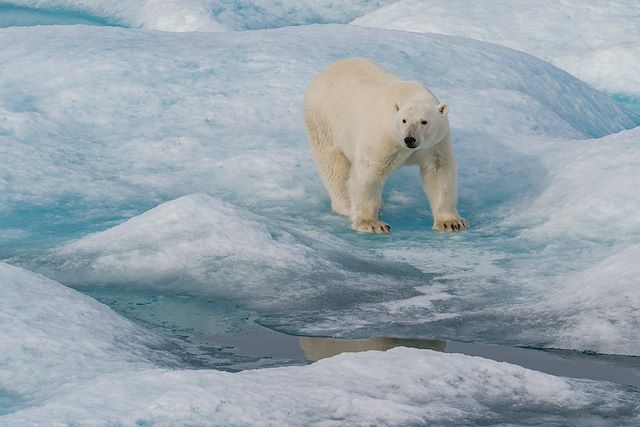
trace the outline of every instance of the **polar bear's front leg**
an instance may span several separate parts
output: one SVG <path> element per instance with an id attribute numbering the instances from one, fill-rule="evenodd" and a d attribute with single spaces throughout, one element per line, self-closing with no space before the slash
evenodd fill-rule
<path id="1" fill-rule="evenodd" d="M 353 165 L 349 180 L 349 192 L 351 203 L 351 207 L 350 216 L 352 224 L 352 228 L 357 231 L 372 233 L 388 233 L 391 229 L 391 227 L 377 218 L 381 207 L 381 194 L 385 178 L 371 171 L 362 165 Z"/>
<path id="2" fill-rule="evenodd" d="M 421 177 L 424 189 L 430 201 L 434 220 L 433 229 L 439 231 L 455 232 L 467 229 L 469 225 L 467 221 L 459 216 L 456 207 L 457 192 L 456 183 L 456 163 L 453 155 L 450 136 L 448 135 L 439 143 L 420 166 Z"/>

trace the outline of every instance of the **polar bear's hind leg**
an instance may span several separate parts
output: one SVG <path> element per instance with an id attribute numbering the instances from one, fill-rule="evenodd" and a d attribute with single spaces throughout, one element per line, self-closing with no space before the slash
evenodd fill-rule
<path id="1" fill-rule="evenodd" d="M 348 191 L 348 183 L 351 166 L 349 161 L 342 152 L 337 149 L 333 143 L 331 134 L 327 126 L 317 120 L 312 118 L 309 114 L 305 114 L 305 119 L 309 133 L 309 137 L 319 173 L 326 189 L 330 196 L 332 209 L 336 213 L 345 216 L 349 216 L 350 210 L 350 203 Z"/>

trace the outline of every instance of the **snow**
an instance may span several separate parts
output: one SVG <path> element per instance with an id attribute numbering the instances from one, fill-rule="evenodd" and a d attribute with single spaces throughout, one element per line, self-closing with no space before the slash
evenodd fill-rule
<path id="1" fill-rule="evenodd" d="M 125 27 L 164 31 L 225 31 L 225 28 L 216 21 L 209 11 L 207 2 L 199 0 L 127 0 L 115 2 L 106 0 L 10 0 L 2 3 L 9 5 L 32 9 L 38 11 L 70 11 L 83 14 Z"/>
<path id="2" fill-rule="evenodd" d="M 5 3 L 0 5 L 0 28 L 16 26 L 55 25 L 73 25 L 77 24 L 94 25 L 110 25 L 111 23 L 105 20 L 78 12 L 65 10 L 47 10 L 35 9 L 19 6 L 12 6 Z"/>
<path id="3" fill-rule="evenodd" d="M 223 24 L 226 28 L 234 30 L 245 30 L 275 28 L 294 25 L 336 23 L 346 23 L 368 12 L 390 3 L 395 0 L 354 0 L 338 2 L 329 2 L 322 0 L 209 0 L 208 4 L 215 19 Z"/>
<path id="4" fill-rule="evenodd" d="M 197 276 L 197 269 L 205 264 L 213 271 L 224 271 L 226 266 L 236 264 L 263 271 L 267 269 L 309 269 L 314 259 L 311 249 L 296 242 L 292 236 L 274 227 L 270 227 L 265 219 L 205 195 L 194 195 L 183 197 L 166 203 L 111 229 L 63 246 L 57 254 L 68 264 L 73 264 L 76 256 L 79 263 L 88 258 L 92 259 L 92 274 L 86 280 L 96 276 L 107 282 L 162 282 L 169 275 L 184 277 L 191 274 Z M 225 277 L 224 281 L 239 280 L 244 275 L 240 268 L 225 272 L 232 277 Z M 67 266 L 77 273 L 77 265 Z M 76 276 L 75 281 L 83 280 Z M 119 278 L 120 273 L 126 277 Z"/>
<path id="5" fill-rule="evenodd" d="M 0 263 L 0 323 L 3 351 L 0 355 L 0 389 L 23 403 L 0 413 L 0 425 L 42 425 L 43 420 L 50 425 L 80 424 L 85 425 L 179 424 L 202 425 L 253 425 L 257 423 L 286 425 L 397 425 L 472 422 L 494 423 L 507 422 L 553 422 L 569 417 L 577 422 L 608 423 L 607 417 L 616 416 L 617 424 L 637 422 L 640 416 L 636 389 L 605 383 L 556 377 L 516 366 L 475 357 L 406 348 L 341 355 L 307 366 L 252 370 L 236 373 L 163 367 L 162 352 L 152 348 L 158 344 L 158 337 L 122 318 L 106 307 L 81 294 L 34 273 Z"/>
<path id="6" fill-rule="evenodd" d="M 554 318 L 559 319 L 563 324 L 561 328 L 548 327 L 547 333 L 550 338 L 550 346 L 558 348 L 587 348 L 599 353 L 612 352 L 618 354 L 637 354 L 637 331 L 640 326 L 639 318 L 633 314 L 640 309 L 640 294 L 637 290 L 638 286 L 638 272 L 634 265 L 640 257 L 640 245 L 634 244 L 620 251 L 585 270 L 557 281 L 558 288 L 554 290 L 543 300 L 528 305 L 537 319 Z"/>
<path id="7" fill-rule="evenodd" d="M 252 311 L 260 323 L 285 332 L 343 337 L 389 336 L 469 341 L 640 356 L 640 228 L 639 117 L 578 77 L 625 100 L 638 96 L 635 55 L 639 42 L 636 11 L 627 2 L 583 3 L 493 5 L 399 1 L 355 22 L 412 31 L 308 23 L 345 22 L 390 2 L 355 1 L 345 6 L 327 2 L 132 1 L 68 1 L 11 1 L 1 6 L 52 15 L 45 19 L 102 24 L 0 28 L 0 260 L 0 336 L 0 425 L 83 424 L 206 424 L 393 425 L 466 423 L 636 425 L 640 415 L 637 390 L 606 383 L 564 379 L 485 359 L 404 348 L 338 356 L 313 365 L 232 373 L 187 370 L 173 339 L 127 320 L 93 299 L 61 284 L 92 293 L 144 292 L 228 304 Z M 353 234 L 345 219 L 330 214 L 329 202 L 315 169 L 301 115 L 302 93 L 315 74 L 329 63 L 346 56 L 366 56 L 403 78 L 421 80 L 451 107 L 450 119 L 459 169 L 459 209 L 473 227 L 460 235 L 432 232 L 432 219 L 415 170 L 401 170 L 387 184 L 383 217 L 394 227 L 390 236 Z"/>
<path id="8" fill-rule="evenodd" d="M 71 381 L 91 380 L 96 374 L 114 372 L 124 368 L 133 369 L 153 366 L 152 359 L 171 361 L 171 356 L 153 350 L 166 344 L 166 340 L 119 316 L 107 307 L 86 296 L 42 276 L 4 263 L 0 264 L 0 375 L 0 390 L 24 396 L 25 400 L 37 399 L 55 392 L 58 388 Z"/>
<path id="9" fill-rule="evenodd" d="M 130 287 L 133 282 L 137 288 L 174 292 L 239 301 L 252 308 L 262 308 L 273 315 L 296 310 L 299 317 L 318 315 L 317 300 L 325 301 L 325 308 L 339 307 L 355 300 L 364 301 L 380 294 L 401 298 L 412 293 L 411 287 L 395 289 L 392 278 L 404 278 L 407 284 L 420 284 L 416 271 L 400 263 L 386 262 L 370 255 L 351 253 L 342 241 L 254 214 L 245 209 L 202 194 L 194 194 L 167 202 L 107 231 L 93 234 L 55 249 L 46 259 L 45 265 L 67 284 Z"/>
<path id="10" fill-rule="evenodd" d="M 500 2 L 489 0 L 469 2 L 462 0 L 443 1 L 437 0 L 401 0 L 373 11 L 352 21 L 357 25 L 411 31 L 457 35 L 499 44 L 526 52 L 548 61 L 600 89 L 613 93 L 625 93 L 640 96 L 640 77 L 637 72 L 640 67 L 640 58 L 637 54 L 640 49 L 640 10 L 634 0 L 623 0 L 603 2 L 595 0 L 565 0 L 561 2 L 546 0 L 533 3 L 523 0 Z"/>
<path id="11" fill-rule="evenodd" d="M 354 0 L 338 4 L 321 0 L 250 0 L 121 0 L 116 2 L 105 0 L 6 0 L 0 6 L 0 10 L 10 16 L 0 19 L 0 26 L 51 24 L 85 23 L 174 32 L 221 32 L 239 30 L 274 28 L 285 26 L 318 23 L 346 23 L 367 12 L 392 2 L 394 0 Z"/>
<path id="12" fill-rule="evenodd" d="M 340 56 L 366 55 L 408 78 L 423 76 L 442 98 L 456 104 L 453 119 L 464 118 L 473 132 L 546 134 L 567 137 L 596 137 L 634 126 L 632 119 L 607 97 L 545 63 L 513 51 L 466 40 L 427 35 L 422 36 L 345 27 L 307 27 L 212 36 L 200 34 L 161 34 L 109 28 L 68 27 L 50 29 L 44 28 L 5 29 L 0 36 L 7 49 L 2 51 L 3 68 L 1 73 L 3 156 L 9 163 L 30 165 L 2 174 L 0 204 L 5 210 L 19 201 L 37 205 L 64 198 L 78 198 L 93 207 L 101 203 L 124 205 L 146 198 L 145 209 L 185 193 L 223 191 L 231 198 L 298 201 L 323 200 L 315 174 L 305 172 L 314 167 L 306 146 L 306 136 L 299 120 L 302 95 L 305 85 L 320 68 Z M 506 101 L 493 101 L 491 111 L 478 114 L 479 98 L 489 95 Z M 306 47 L 321 37 L 327 42 L 310 53 Z M 236 129 L 239 117 L 245 117 L 241 134 Z M 405 67 L 406 57 L 423 58 Z M 236 167 L 244 173 L 230 174 L 227 169 Z M 477 65 L 472 69 L 463 65 L 467 59 Z M 407 45 L 416 36 L 423 44 Z M 524 109 L 531 103 L 534 114 Z M 306 61 L 297 60 L 303 51 Z M 546 87 L 558 89 L 550 94 Z"/>
<path id="13" fill-rule="evenodd" d="M 216 371 L 171 371 L 159 369 L 103 375 L 90 383 L 74 384 L 73 392 L 52 399 L 45 405 L 30 408 L 5 416 L 6 424 L 37 425 L 43 418 L 52 423 L 109 424 L 121 425 L 148 424 L 172 425 L 177 424 L 226 426 L 233 425 L 331 425 L 418 425 L 426 423 L 448 423 L 471 422 L 494 423 L 507 422 L 530 423 L 559 422 L 564 415 L 577 422 L 607 425 L 607 417 L 621 412 L 628 415 L 618 418 L 619 422 L 630 424 L 639 420 L 635 393 L 611 386 L 558 378 L 503 363 L 492 362 L 477 358 L 401 348 L 386 352 L 371 352 L 355 355 L 343 355 L 305 367 L 276 368 L 230 374 Z M 375 373 L 369 366 L 377 366 Z"/>
<path id="14" fill-rule="evenodd" d="M 2 81 L 3 157 L 8 161 L 0 176 L 2 209 L 12 222 L 6 226 L 4 249 L 18 263 L 74 286 L 121 286 L 230 299 L 258 311 L 262 322 L 290 332 L 353 336 L 396 334 L 422 335 L 426 324 L 432 336 L 638 355 L 637 314 L 631 312 L 627 322 L 614 324 L 617 334 L 563 338 L 550 333 L 550 325 L 565 332 L 581 319 L 580 312 L 544 311 L 546 324 L 531 326 L 537 320 L 527 304 L 549 298 L 555 285 L 640 241 L 637 215 L 630 215 L 638 204 L 636 159 L 638 131 L 631 116 L 604 95 L 567 74 L 528 55 L 493 45 L 454 37 L 393 32 L 345 26 L 316 26 L 213 35 L 155 33 L 113 27 L 5 28 L 0 35 L 4 43 Z M 351 233 L 344 219 L 329 215 L 328 202 L 315 171 L 300 115 L 302 92 L 315 73 L 338 56 L 366 54 L 405 78 L 424 78 L 437 95 L 452 106 L 451 121 L 459 164 L 460 210 L 474 225 L 469 232 L 454 236 L 432 234 L 425 198 L 412 169 L 402 170 L 387 185 L 391 196 L 384 210 L 395 230 L 389 239 L 375 239 Z M 593 323 L 607 324 L 610 304 L 604 300 Z M 320 38 L 324 42 L 311 53 L 306 47 Z M 620 285 L 634 299 L 637 287 Z M 521 334 L 519 324 L 527 325 L 528 335 Z M 45 240 L 37 237 L 61 229 Z M 64 78 L 46 78 L 53 71 Z M 14 250 L 23 244 L 25 255 Z"/>

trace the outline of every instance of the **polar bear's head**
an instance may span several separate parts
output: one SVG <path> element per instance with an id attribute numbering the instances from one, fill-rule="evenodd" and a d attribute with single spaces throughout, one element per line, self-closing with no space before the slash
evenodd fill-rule
<path id="1" fill-rule="evenodd" d="M 413 149 L 430 147 L 440 142 L 449 130 L 449 125 L 447 117 L 448 113 L 448 107 L 446 103 L 435 104 L 429 100 L 418 97 L 409 100 L 403 103 L 396 103 L 395 108 L 396 114 L 394 123 L 395 127 L 396 143 L 406 148 Z"/>

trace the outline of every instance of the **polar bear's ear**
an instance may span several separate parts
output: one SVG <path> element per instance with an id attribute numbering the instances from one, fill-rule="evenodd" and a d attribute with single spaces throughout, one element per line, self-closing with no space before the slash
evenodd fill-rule
<path id="1" fill-rule="evenodd" d="M 447 104 L 445 103 L 441 103 L 436 107 L 440 114 L 444 115 L 445 117 L 448 113 L 449 109 Z"/>
<path id="2" fill-rule="evenodd" d="M 398 103 L 397 104 L 396 102 L 395 107 L 396 112 L 399 111 L 400 107 Z"/>

